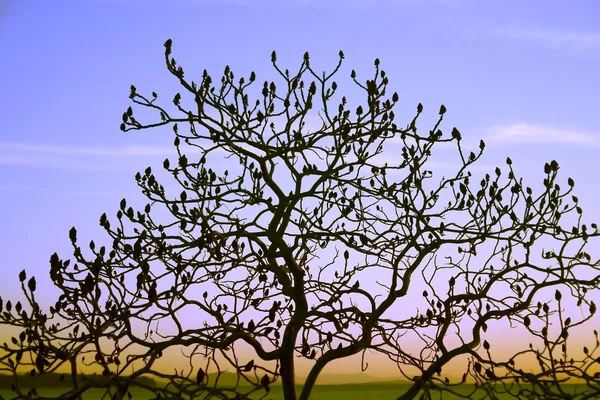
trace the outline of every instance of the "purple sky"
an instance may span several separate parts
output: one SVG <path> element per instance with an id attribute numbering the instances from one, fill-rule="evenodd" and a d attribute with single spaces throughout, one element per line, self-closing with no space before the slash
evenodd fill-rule
<path id="1" fill-rule="evenodd" d="M 163 42 L 173 38 L 173 56 L 197 82 L 204 68 L 216 79 L 228 63 L 238 77 L 256 71 L 259 81 L 276 77 L 270 63 L 270 51 L 277 50 L 280 65 L 294 70 L 300 66 L 303 52 L 309 51 L 314 69 L 332 71 L 340 49 L 345 52 L 344 67 L 337 80 L 347 85 L 351 68 L 364 78 L 373 74 L 373 60 L 378 57 L 400 99 L 397 121 L 409 122 L 419 101 L 426 108 L 418 126 L 429 130 L 441 103 L 448 109 L 442 130 L 458 127 L 473 150 L 482 137 L 488 145 L 480 167 L 491 171 L 510 155 L 516 169 L 530 186 L 541 187 L 544 161 L 558 160 L 563 181 L 573 176 L 586 220 L 600 221 L 598 180 L 600 136 L 597 120 L 600 104 L 600 3 L 593 1 L 506 0 L 500 1 L 452 0 L 336 0 L 213 0 L 134 0 L 0 1 L 0 73 L 3 78 L 0 93 L 0 223 L 0 249 L 2 253 L 0 289 L 3 298 L 22 298 L 16 274 L 23 268 L 38 278 L 41 300 L 54 301 L 60 293 L 50 285 L 48 258 L 55 251 L 67 259 L 71 252 L 67 231 L 75 225 L 83 242 L 105 239 L 97 220 L 103 212 L 113 217 L 123 196 L 135 204 L 143 204 L 133 175 L 173 154 L 171 129 L 125 133 L 118 130 L 122 114 L 129 104 L 129 85 L 134 84 L 140 93 L 158 92 L 166 105 L 180 86 L 164 67 Z M 446 155 L 442 152 L 434 160 L 443 165 Z"/>

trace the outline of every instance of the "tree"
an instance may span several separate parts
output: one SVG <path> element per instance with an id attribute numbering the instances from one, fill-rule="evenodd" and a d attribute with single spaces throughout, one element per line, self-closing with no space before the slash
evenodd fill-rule
<path id="1" fill-rule="evenodd" d="M 170 398 L 193 392 L 221 398 L 244 398 L 250 392 L 268 392 L 273 382 L 281 381 L 286 400 L 307 400 L 321 371 L 332 361 L 375 351 L 394 361 L 411 386 L 397 398 L 407 399 L 437 391 L 452 391 L 471 378 L 493 398 L 506 391 L 523 398 L 566 398 L 564 383 L 577 377 L 586 380 L 588 396 L 600 394 L 600 376 L 592 371 L 599 342 L 580 359 L 572 361 L 567 345 L 569 331 L 588 322 L 597 308 L 588 293 L 599 284 L 598 264 L 586 250 L 586 243 L 600 235 L 596 224 L 585 225 L 570 177 L 566 191 L 559 186 L 557 161 L 544 164 L 543 190 L 537 195 L 517 177 L 509 157 L 504 168 L 475 179 L 471 169 L 485 151 L 483 140 L 475 153 L 464 148 L 461 133 L 454 127 L 448 135 L 439 129 L 447 109 L 442 104 L 435 127 L 424 135 L 416 127 L 423 105 L 405 129 L 394 124 L 398 93 L 387 98 L 388 79 L 376 58 L 374 77 L 361 84 L 353 70 L 350 78 L 366 93 L 367 103 L 352 111 L 345 96 L 335 108 L 328 105 L 337 94 L 337 83 L 331 79 L 341 68 L 343 52 L 332 74 L 319 76 L 311 67 L 308 52 L 296 74 L 279 68 L 275 51 L 270 60 L 284 83 L 281 89 L 266 80 L 255 103 L 247 92 L 257 78 L 254 72 L 236 82 L 228 66 L 217 88 L 205 69 L 200 84 L 188 80 L 171 55 L 172 41 L 165 42 L 165 64 L 193 101 L 187 109 L 180 92 L 172 99 L 179 116 L 156 104 L 159 95 L 144 96 L 132 85 L 130 97 L 135 104 L 156 111 L 161 121 L 145 124 L 136 119 L 130 106 L 123 115 L 122 131 L 172 126 L 179 159 L 164 161 L 163 167 L 184 190 L 174 194 L 165 189 L 150 166 L 135 179 L 149 203 L 139 212 L 122 200 L 114 223 L 104 213 L 99 220 L 112 241 L 112 249 L 90 243 L 87 257 L 79 244 L 75 227 L 69 233 L 77 265 L 51 255 L 50 278 L 63 293 L 49 312 L 71 322 L 67 327 L 47 326 L 48 319 L 34 300 L 35 282 L 25 289 L 26 272 L 19 277 L 33 313 L 28 314 L 18 306 L 14 317 L 9 300 L 0 323 L 25 328 L 1 362 L 15 372 L 24 350 L 35 354 L 38 373 L 49 373 L 68 361 L 75 376 L 79 356 L 90 351 L 106 377 L 120 388 L 115 396 L 120 399 L 141 375 L 170 379 L 171 386 L 151 388 L 159 397 Z M 509 355 L 497 353 L 487 328 L 502 321 L 542 344 Z M 169 375 L 151 368 L 169 347 L 194 346 L 189 371 Z M 451 176 L 435 180 L 428 163 L 437 147 L 455 146 L 460 164 Z M 160 335 L 158 326 L 142 339 L 132 332 L 132 318 L 148 322 L 174 321 L 177 330 Z M 313 363 L 302 390 L 297 394 L 295 364 L 299 356 Z M 221 386 L 214 383 L 226 368 L 251 386 Z M 458 381 L 443 373 L 449 362 L 463 357 L 466 373 Z M 185 306 L 195 309 L 195 327 L 184 330 L 176 313 Z M 119 339 L 146 349 L 123 362 Z M 566 316 L 564 308 L 572 302 L 585 309 L 584 317 Z M 320 107 L 321 127 L 307 127 L 310 111 Z M 73 376 L 74 388 L 68 396 L 79 396 L 95 383 L 78 384 Z M 415 352 L 402 344 L 411 336 L 422 341 L 422 350 Z M 122 371 L 141 358 L 145 366 L 126 378 Z M 540 369 L 534 373 L 521 358 L 536 357 Z M 99 345 L 100 338 L 116 342 L 111 353 Z M 400 147 L 395 158 L 386 156 L 383 148 Z M 75 325 L 67 338 L 60 334 Z M 149 318 L 141 313 L 155 309 Z M 189 125 L 189 134 L 178 126 Z"/>

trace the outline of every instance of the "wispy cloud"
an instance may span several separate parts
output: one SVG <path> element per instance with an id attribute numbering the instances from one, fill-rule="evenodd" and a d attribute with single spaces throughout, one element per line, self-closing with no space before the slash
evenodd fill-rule
<path id="1" fill-rule="evenodd" d="M 105 147 L 66 146 L 54 145 L 49 144 L 43 145 L 32 144 L 13 142 L 0 142 L 0 149 L 9 152 L 23 152 L 46 153 L 68 155 L 87 155 L 102 156 L 127 157 L 165 155 L 172 155 L 174 151 L 174 146 L 130 146 L 113 148 Z"/>
<path id="2" fill-rule="evenodd" d="M 111 193 L 99 191 L 89 191 L 57 190 L 51 190 L 52 196 L 74 197 L 104 199 L 113 199 L 115 196 Z M 48 193 L 49 189 L 42 186 L 23 185 L 15 184 L 5 184 L 0 186 L 0 192 L 19 193 Z"/>
<path id="3" fill-rule="evenodd" d="M 490 135 L 487 140 L 512 143 L 522 143 L 526 142 L 535 143 L 545 143 L 568 144 L 592 147 L 600 147 L 600 135 L 567 129 L 563 129 L 540 125 L 536 125 L 521 123 L 517 123 L 501 126 L 497 126 L 490 128 Z"/>
<path id="4" fill-rule="evenodd" d="M 35 144 L 16 142 L 0 142 L 0 165 L 13 166 L 47 167 L 51 168 L 95 170 L 117 170 L 125 164 L 131 164 L 133 160 L 142 158 L 165 157 L 173 157 L 177 155 L 175 146 L 142 146 L 138 145 L 117 147 L 72 146 L 48 144 Z M 199 149 L 182 147 L 182 151 L 186 154 L 197 153 Z"/>
<path id="5" fill-rule="evenodd" d="M 360 8 L 377 6 L 390 4 L 395 5 L 432 4 L 440 4 L 446 6 L 458 6 L 463 5 L 466 0 L 288 0 L 284 2 L 277 0 L 187 0 L 193 4 L 227 3 L 230 4 L 248 6 L 267 6 L 300 7 L 323 8 L 341 7 L 346 8 Z M 111 0 L 113 1 L 124 1 L 122 0 Z M 144 0 L 135 0 L 139 2 Z"/>
<path id="6" fill-rule="evenodd" d="M 582 50 L 596 49 L 600 49 L 600 33 L 596 33 L 569 31 L 561 31 L 545 29 L 541 29 L 521 28 L 513 26 L 506 26 L 494 30 L 495 34 L 514 39 L 521 39 L 535 41 L 551 46 L 575 48 Z"/>
<path id="7" fill-rule="evenodd" d="M 32 167 L 69 170 L 102 171 L 116 171 L 120 168 L 114 163 L 107 163 L 106 161 L 89 159 L 85 160 L 57 156 L 57 155 L 38 153 L 18 153 L 12 154 L 2 152 L 3 148 L 0 152 L 0 167 Z"/>
<path id="8" fill-rule="evenodd" d="M 453 6 L 451 7 L 462 6 L 465 2 L 465 0 L 389 0 L 389 2 L 396 5 L 411 4 L 416 4 L 420 3 L 425 4 L 440 4 L 446 6 Z"/>
<path id="9" fill-rule="evenodd" d="M 0 192 L 36 192 L 41 191 L 41 189 L 37 187 L 31 185 L 15 184 L 3 184 L 1 185 L 0 186 Z"/>

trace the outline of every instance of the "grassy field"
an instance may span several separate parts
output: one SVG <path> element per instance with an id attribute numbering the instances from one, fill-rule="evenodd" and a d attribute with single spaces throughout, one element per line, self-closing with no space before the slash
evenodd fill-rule
<path id="1" fill-rule="evenodd" d="M 406 390 L 409 386 L 399 385 L 356 384 L 358 385 L 330 385 L 316 386 L 312 394 L 312 400 L 342 399 L 347 400 L 364 400 L 395 399 Z M 251 398 L 258 399 L 283 400 L 281 387 L 274 386 L 269 394 L 265 396 L 265 391 L 257 393 Z M 107 391 L 99 389 L 94 389 L 86 392 L 83 396 L 83 400 L 100 400 Z M 154 397 L 151 392 L 137 388 L 131 390 L 133 399 L 146 400 Z M 65 392 L 65 389 L 38 389 L 38 393 L 42 396 L 56 397 Z M 15 397 L 15 393 L 9 390 L 0 389 L 0 394 L 6 400 Z M 447 400 L 460 399 L 460 397 L 444 393 L 443 396 L 437 395 L 433 399 Z M 464 385 L 460 390 L 461 394 L 466 395 L 472 392 L 473 388 L 471 385 Z M 485 393 L 481 392 L 477 392 L 470 398 L 475 399 L 486 399 Z M 573 385 L 570 390 L 577 391 L 584 388 Z M 513 399 L 514 397 L 510 395 L 504 395 L 501 399 Z M 107 395 L 104 399 L 110 399 Z"/>
<path id="2" fill-rule="evenodd" d="M 367 400 L 394 399 L 398 397 L 406 388 L 401 387 L 372 385 L 368 386 L 362 385 L 332 385 L 330 386 L 318 386 L 313 390 L 312 399 L 315 400 L 338 399 L 351 400 Z M 270 393 L 264 397 L 265 391 L 254 394 L 251 398 L 256 399 L 283 400 L 283 396 L 281 387 L 273 387 Z M 83 400 L 100 400 L 107 391 L 98 389 L 93 389 L 86 392 L 83 396 Z M 151 392 L 139 389 L 131 389 L 132 399 L 146 400 L 155 397 Z M 64 389 L 38 389 L 38 393 L 42 396 L 55 397 L 64 392 Z M 4 400 L 8 400 L 15 396 L 14 392 L 0 389 L 0 395 L 4 397 Z M 445 395 L 443 399 L 448 398 Z M 109 399 L 109 397 L 104 398 Z"/>

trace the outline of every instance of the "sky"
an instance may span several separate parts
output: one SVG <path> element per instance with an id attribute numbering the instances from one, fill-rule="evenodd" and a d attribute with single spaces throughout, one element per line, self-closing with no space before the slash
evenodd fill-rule
<path id="1" fill-rule="evenodd" d="M 87 0 L 25 1 L 4 0 L 0 2 L 0 74 L 3 88 L 0 92 L 0 272 L 0 292 L 3 298 L 22 298 L 17 276 L 23 268 L 37 277 L 42 304 L 52 305 L 60 293 L 50 283 L 48 258 L 54 251 L 66 259 L 72 252 L 67 232 L 74 225 L 85 240 L 104 237 L 97 220 L 103 212 L 113 217 L 122 198 L 143 204 L 133 175 L 149 166 L 160 166 L 165 157 L 174 155 L 170 128 L 123 133 L 119 129 L 122 113 L 130 105 L 129 88 L 133 83 L 141 93 L 158 92 L 167 104 L 180 86 L 164 67 L 164 41 L 172 38 L 174 58 L 199 82 L 203 68 L 217 78 L 228 64 L 238 77 L 256 71 L 259 81 L 276 77 L 269 60 L 271 51 L 277 50 L 279 64 L 291 70 L 299 68 L 304 52 L 309 51 L 314 69 L 331 71 L 337 63 L 339 49 L 347 55 L 338 81 L 349 80 L 349 71 L 354 68 L 363 79 L 373 74 L 373 60 L 378 57 L 390 80 L 390 85 L 400 96 L 396 121 L 410 122 L 420 101 L 425 110 L 418 126 L 430 130 L 442 103 L 448 108 L 442 130 L 458 127 L 473 150 L 482 138 L 488 145 L 478 168 L 491 171 L 510 155 L 515 169 L 533 186 L 541 186 L 544 163 L 556 158 L 560 165 L 561 179 L 573 178 L 587 220 L 600 221 L 598 180 L 600 137 L 597 121 L 600 105 L 600 3 L 595 1 L 509 0 L 502 1 L 464 0 L 271 0 Z M 442 152 L 435 161 L 448 164 L 450 155 Z M 359 362 L 343 371 L 358 371 Z"/>

